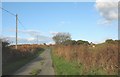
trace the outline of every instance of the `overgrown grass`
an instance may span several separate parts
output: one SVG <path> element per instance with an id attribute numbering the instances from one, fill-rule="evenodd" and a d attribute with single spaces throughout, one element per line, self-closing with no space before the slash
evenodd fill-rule
<path id="1" fill-rule="evenodd" d="M 55 68 L 57 74 L 64 75 L 68 74 L 69 75 L 73 74 L 74 75 L 117 75 L 118 73 L 118 45 L 116 44 L 112 44 L 102 43 L 104 44 L 97 45 L 93 49 L 93 47 L 81 45 L 72 46 L 72 45 L 67 46 L 61 45 L 57 46 L 57 45 L 52 47 L 53 61 Z"/>
<path id="2" fill-rule="evenodd" d="M 3 70 L 3 75 L 11 75 L 12 74 L 17 70 L 32 60 L 41 54 L 44 50 L 42 50 L 38 52 L 34 55 L 32 56 L 27 57 L 29 56 L 21 58 L 20 59 L 10 63 L 8 63 L 4 65 L 3 66 L 2 70 L 3 68 L 2 72 Z"/>
<path id="3" fill-rule="evenodd" d="M 82 63 L 78 63 L 75 61 L 71 61 L 73 62 L 68 61 L 61 57 L 56 56 L 58 55 L 52 54 L 53 65 L 55 70 L 56 75 L 74 75 L 72 76 L 77 75 L 104 75 L 102 74 L 106 75 L 106 72 L 100 68 L 95 67 L 97 68 L 94 68 L 90 69 L 88 72 L 84 71 L 84 65 Z"/>
<path id="4" fill-rule="evenodd" d="M 57 55 L 52 54 L 52 58 L 55 71 L 56 74 L 59 75 L 80 75 L 82 72 L 83 65 L 78 65 L 78 64 L 74 62 L 70 62 L 61 57 L 55 56 Z"/>

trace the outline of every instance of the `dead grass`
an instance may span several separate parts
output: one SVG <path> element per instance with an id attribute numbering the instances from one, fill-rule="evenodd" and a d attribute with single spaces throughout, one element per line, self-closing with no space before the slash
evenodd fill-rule
<path id="1" fill-rule="evenodd" d="M 83 74 L 87 74 L 95 68 L 94 72 L 95 71 L 99 71 L 100 70 L 105 73 L 109 75 L 114 75 L 118 74 L 118 46 L 117 42 L 116 44 L 111 44 L 106 43 L 102 44 L 96 45 L 96 47 L 94 47 L 94 48 L 90 46 L 80 45 L 73 45 L 73 46 L 71 45 L 67 46 L 61 45 L 57 45 L 53 47 L 53 53 L 59 56 L 64 58 L 65 59 L 69 61 L 75 61 L 79 63 L 77 64 L 83 64 L 84 66 Z"/>

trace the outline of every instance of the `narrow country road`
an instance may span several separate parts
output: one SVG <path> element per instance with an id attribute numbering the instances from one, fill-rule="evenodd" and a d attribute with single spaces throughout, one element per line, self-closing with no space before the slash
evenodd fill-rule
<path id="1" fill-rule="evenodd" d="M 50 54 L 51 50 L 50 49 L 46 49 L 43 53 L 39 54 L 41 55 L 39 56 L 33 60 L 29 63 L 24 66 L 15 72 L 14 75 L 36 75 L 34 74 L 39 75 L 55 75 L 54 70 L 52 66 L 51 52 Z"/>

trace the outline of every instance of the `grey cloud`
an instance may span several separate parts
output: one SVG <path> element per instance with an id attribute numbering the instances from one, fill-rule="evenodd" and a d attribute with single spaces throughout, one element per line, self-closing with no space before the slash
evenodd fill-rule
<path id="1" fill-rule="evenodd" d="M 101 2 L 105 0 L 96 0 L 96 2 L 95 6 L 99 12 L 100 14 L 106 21 L 111 22 L 118 19 L 118 2 L 113 2 L 113 0 L 111 0 L 108 2 Z"/>

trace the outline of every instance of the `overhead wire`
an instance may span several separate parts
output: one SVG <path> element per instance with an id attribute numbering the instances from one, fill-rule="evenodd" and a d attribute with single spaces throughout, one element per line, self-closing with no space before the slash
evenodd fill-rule
<path id="1" fill-rule="evenodd" d="M 1 7 L 0 8 L 13 16 L 17 17 L 15 16 L 17 15 Z M 28 30 L 26 28 L 20 20 L 18 16 L 18 19 L 19 25 L 20 23 L 22 27 L 26 30 Z"/>
<path id="2" fill-rule="evenodd" d="M 18 17 L 18 21 L 20 25 L 21 24 L 22 27 L 26 30 L 28 30 L 26 28 L 20 20 Z"/>
<path id="3" fill-rule="evenodd" d="M 15 14 L 1 7 L 0 6 L 1 9 L 14 16 L 17 16 Z"/>
<path id="4" fill-rule="evenodd" d="M 0 6 L 1 9 L 14 16 L 17 16 L 15 14 L 1 7 Z M 23 24 L 18 17 L 18 21 L 22 26 L 25 30 L 26 30 L 25 26 Z"/>

